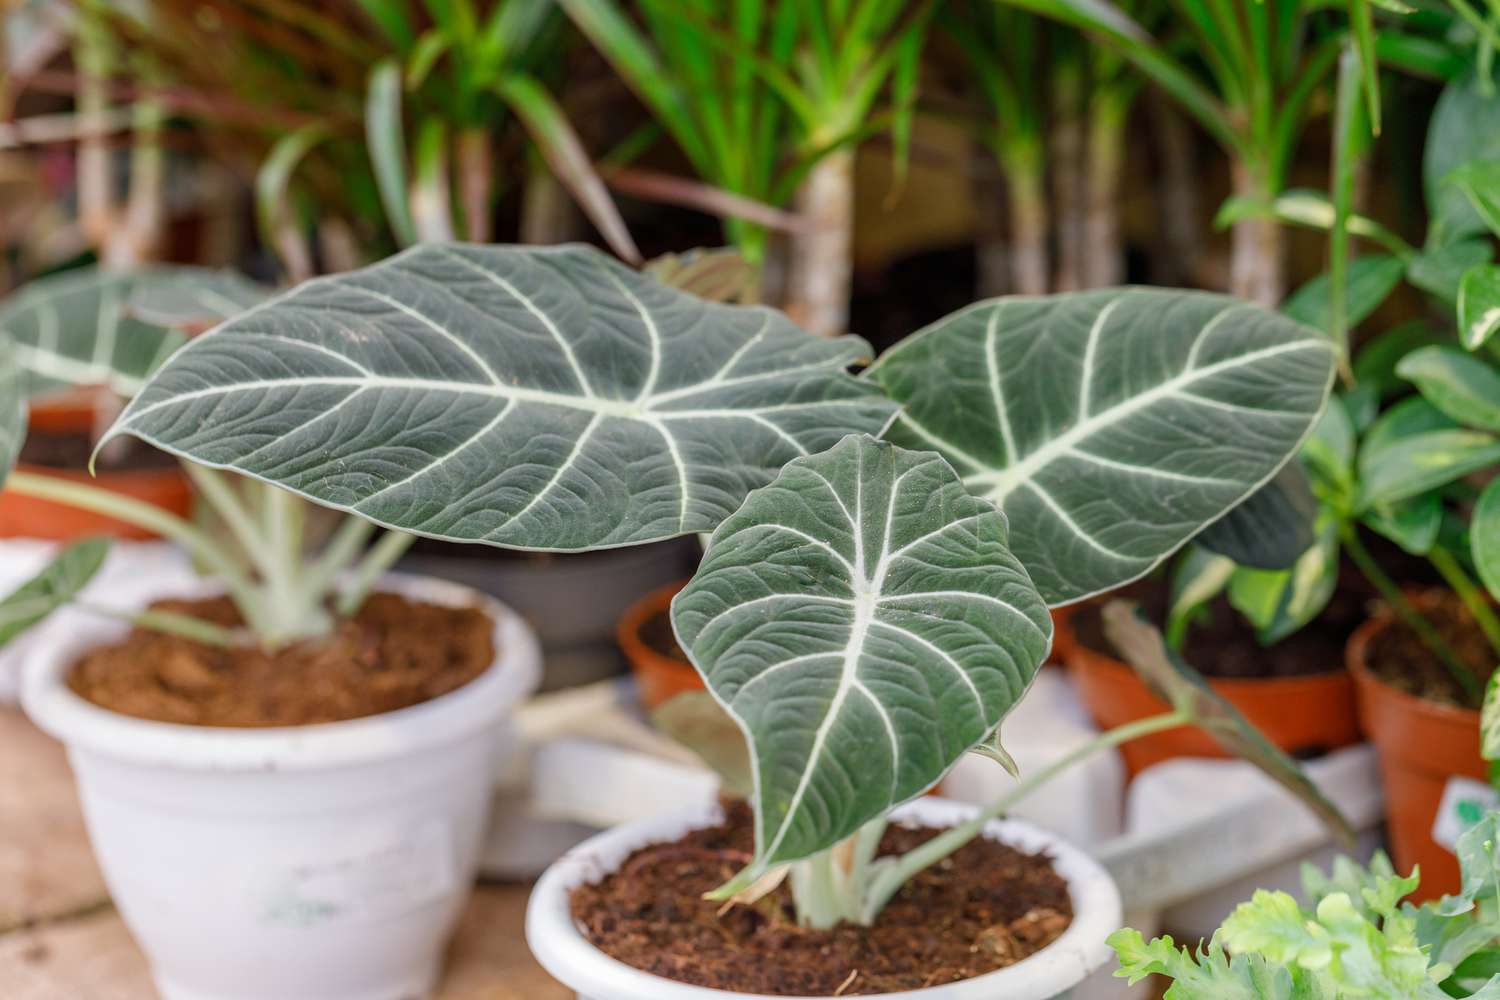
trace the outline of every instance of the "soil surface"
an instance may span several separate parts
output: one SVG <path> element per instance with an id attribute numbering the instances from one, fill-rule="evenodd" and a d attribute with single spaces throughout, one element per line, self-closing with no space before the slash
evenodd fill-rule
<path id="1" fill-rule="evenodd" d="M 828 930 L 808 930 L 797 925 L 786 884 L 755 904 L 727 909 L 701 898 L 750 860 L 753 842 L 749 807 L 734 805 L 724 825 L 692 832 L 675 842 L 643 847 L 601 882 L 576 888 L 571 899 L 572 914 L 592 943 L 620 961 L 653 974 L 708 988 L 786 996 L 853 996 L 912 990 L 970 978 L 1014 964 L 1055 940 L 1071 924 L 1072 908 L 1066 884 L 1044 857 L 978 838 L 907 883 L 869 928 L 842 925 Z M 891 826 L 881 844 L 881 854 L 904 852 L 929 839 L 936 831 Z"/>
<path id="2" fill-rule="evenodd" d="M 330 637 L 301 643 L 270 654 L 253 647 L 225 649 L 138 627 L 116 645 L 93 649 L 79 660 L 68 679 L 69 687 L 83 698 L 114 712 L 157 721 L 208 726 L 255 727 L 302 725 L 338 721 L 388 712 L 430 700 L 458 688 L 481 674 L 494 660 L 493 623 L 482 611 L 411 602 L 393 594 L 372 595 L 356 615 L 340 623 Z M 190 615 L 231 628 L 242 624 L 237 611 L 228 599 L 160 601 L 155 607 Z"/>
<path id="3" fill-rule="evenodd" d="M 1413 631 L 1398 619 L 1371 639 L 1366 651 L 1367 663 L 1372 673 L 1391 686 L 1431 701 L 1474 709 L 1480 708 L 1479 700 L 1468 696 L 1459 683 Z M 1462 662 L 1473 667 L 1482 689 L 1495 665 L 1496 654 L 1469 611 L 1456 594 L 1449 591 L 1429 591 L 1428 602 L 1418 607 Z"/>
<path id="4" fill-rule="evenodd" d="M 49 469 L 76 470 L 86 469 L 94 447 L 91 437 L 85 433 L 56 433 L 30 429 L 23 442 L 19 457 L 19 462 Z M 97 467 L 102 471 L 127 471 L 173 468 L 177 460 L 171 455 L 131 438 L 115 439 L 119 447 L 111 446 L 101 452 Z"/>
<path id="5" fill-rule="evenodd" d="M 668 610 L 661 610 L 652 615 L 640 626 L 640 639 L 652 650 L 675 661 L 691 666 L 691 662 L 676 640 Z"/>

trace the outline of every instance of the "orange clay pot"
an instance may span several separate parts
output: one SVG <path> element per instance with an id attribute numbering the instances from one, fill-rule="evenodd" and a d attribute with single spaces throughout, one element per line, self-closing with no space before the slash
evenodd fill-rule
<path id="1" fill-rule="evenodd" d="M 1332 750 L 1357 743 L 1360 739 L 1353 681 L 1347 673 L 1335 668 L 1328 673 L 1294 678 L 1240 679 L 1208 679 L 1211 689 L 1233 705 L 1276 746 L 1291 754 Z M 1169 706 L 1155 696 L 1128 665 L 1078 643 L 1071 627 L 1071 608 L 1053 611 L 1058 638 L 1053 645 L 1065 663 L 1079 696 L 1098 726 L 1106 730 L 1171 710 Z M 1211 735 L 1196 727 L 1179 727 L 1126 743 L 1120 749 L 1131 778 L 1153 764 L 1179 757 L 1231 757 Z"/>
<path id="2" fill-rule="evenodd" d="M 627 658 L 636 681 L 640 700 L 647 711 L 652 711 L 679 694 L 704 689 L 703 680 L 692 665 L 663 654 L 650 646 L 641 635 L 645 624 L 657 614 L 667 612 L 673 597 L 686 585 L 686 581 L 679 581 L 653 591 L 631 605 L 620 618 L 617 628 L 617 639 Z"/>
<path id="3" fill-rule="evenodd" d="M 1387 614 L 1368 619 L 1352 634 L 1346 648 L 1346 663 L 1357 684 L 1360 716 L 1364 729 L 1376 745 L 1385 792 L 1388 833 L 1396 870 L 1406 872 L 1419 864 L 1422 876 L 1417 898 L 1431 899 L 1460 890 L 1460 870 L 1455 854 L 1433 840 L 1431 834 L 1446 784 L 1451 777 L 1462 776 L 1484 782 L 1487 770 L 1480 754 L 1480 715 L 1477 711 L 1436 703 L 1401 691 L 1381 681 L 1367 667 L 1367 653 L 1370 642 L 1393 622 Z"/>
<path id="4" fill-rule="evenodd" d="M 105 535 L 121 539 L 139 540 L 153 537 L 149 532 L 109 517 L 7 491 L 0 491 L 0 538 L 28 537 L 54 541 L 70 541 L 89 536 Z M 92 477 L 86 470 L 62 470 L 19 463 L 17 470 L 91 485 L 150 503 L 185 518 L 191 511 L 192 493 L 186 475 L 177 467 L 135 470 L 106 471 Z M 95 411 L 91 395 L 70 392 L 31 406 L 28 426 L 49 433 L 92 433 Z"/>

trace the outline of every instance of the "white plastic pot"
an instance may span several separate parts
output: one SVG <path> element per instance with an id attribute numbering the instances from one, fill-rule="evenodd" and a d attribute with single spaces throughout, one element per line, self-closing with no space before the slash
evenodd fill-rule
<path id="1" fill-rule="evenodd" d="M 717 822 L 723 817 L 716 806 L 618 827 L 584 842 L 548 869 L 537 883 L 529 903 L 526 926 L 528 945 L 547 971 L 586 1000 L 788 1000 L 756 994 L 731 993 L 684 984 L 642 972 L 603 953 L 586 939 L 570 917 L 569 894 L 579 885 L 600 880 L 640 847 L 677 839 L 690 830 Z M 1051 834 L 1018 820 L 998 820 L 987 825 L 984 835 L 1030 852 L 1044 851 L 1052 857 L 1057 872 L 1067 881 L 1074 909 L 1073 923 L 1052 945 L 1013 966 L 966 981 L 882 996 L 896 1000 L 1059 1000 L 1113 956 L 1104 939 L 1122 924 L 1121 901 L 1111 877 L 1090 857 Z M 925 796 L 896 810 L 895 819 L 924 826 L 951 826 L 973 815 L 973 807 Z"/>
<path id="2" fill-rule="evenodd" d="M 511 711 L 540 681 L 537 639 L 516 614 L 490 599 L 452 583 L 392 575 L 381 588 L 430 603 L 480 606 L 495 620 L 496 663 L 469 684 L 437 699 L 383 715 L 336 723 L 269 729 L 209 728 L 146 721 L 112 713 L 79 698 L 64 683 L 71 667 L 85 650 L 120 638 L 126 626 L 95 620 L 30 653 L 23 680 L 22 705 L 36 723 L 67 744 L 93 845 L 114 900 L 149 960 L 162 1000 L 413 1000 L 427 995 L 438 977 L 443 948 L 471 887 L 497 766 L 514 735 Z"/>

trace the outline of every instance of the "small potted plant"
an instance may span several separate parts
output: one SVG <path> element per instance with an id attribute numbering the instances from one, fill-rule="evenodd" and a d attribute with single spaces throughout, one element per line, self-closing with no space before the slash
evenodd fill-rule
<path id="1" fill-rule="evenodd" d="M 1105 957 L 1100 928 L 1117 918 L 1118 901 L 1107 875 L 1053 837 L 1020 824 L 993 824 L 1006 802 L 978 812 L 914 803 L 969 749 L 993 743 L 1000 720 L 1023 694 L 1051 643 L 1050 605 L 1080 600 L 1137 578 L 1264 485 L 1293 454 L 1328 397 L 1333 352 L 1315 330 L 1219 295 L 1140 289 L 979 303 L 907 339 L 856 380 L 841 371 L 868 352 L 856 338 L 813 339 L 770 310 L 710 305 L 651 282 L 585 248 L 534 250 L 427 245 L 360 272 L 312 283 L 189 344 L 134 398 L 115 428 L 185 457 L 237 470 L 389 525 L 450 539 L 568 551 L 713 530 L 699 574 L 673 602 L 674 632 L 712 691 L 746 733 L 755 772 L 753 812 L 734 844 L 704 842 L 706 815 L 670 817 L 609 833 L 554 866 L 533 896 L 528 938 L 553 974 L 596 1000 L 704 992 L 661 977 L 701 981 L 691 962 L 647 973 L 609 956 L 569 915 L 572 890 L 648 866 L 626 856 L 656 840 L 660 858 L 709 858 L 719 902 L 740 902 L 748 921 L 783 882 L 800 921 L 858 942 L 907 883 L 953 867 L 954 852 L 991 873 L 1000 851 L 1042 889 L 1027 912 L 998 917 L 981 966 L 953 970 L 902 949 L 914 987 L 981 974 L 957 990 L 1045 998 L 1068 990 Z M 1178 710 L 1100 740 L 1103 747 L 1186 719 Z M 701 886 L 676 885 L 680 912 L 693 910 Z M 894 816 L 929 827 L 906 835 L 887 822 Z M 825 993 L 870 993 L 854 979 Z M 685 928 L 671 927 L 666 939 L 696 940 Z M 750 994 L 755 980 L 726 985 Z"/>
<path id="2" fill-rule="evenodd" d="M 184 465 L 223 529 L 217 535 L 156 508 L 86 485 L 11 472 L 9 490 L 128 520 L 177 541 L 208 571 L 208 592 L 147 606 L 83 605 L 98 618 L 31 647 L 22 694 L 27 714 L 69 746 L 97 852 L 116 901 L 147 953 L 164 995 L 245 997 L 419 995 L 428 989 L 471 879 L 511 710 L 538 681 L 535 637 L 513 612 L 462 587 L 383 574 L 413 538 L 395 530 L 370 544 L 378 520 L 405 520 L 423 510 L 451 529 L 489 519 L 486 531 L 518 549 L 573 549 L 670 537 L 712 521 L 795 450 L 814 449 L 849 431 L 882 429 L 893 408 L 876 387 L 844 374 L 859 347 L 814 339 L 768 311 L 717 308 L 585 251 L 426 246 L 363 272 L 310 282 L 192 341 L 134 397 L 116 431 L 189 430 L 167 413 L 184 392 L 210 408 L 193 420 L 192 449 L 214 452 Z M 689 425 L 663 445 L 675 417 L 647 418 L 649 448 L 604 425 L 633 411 L 610 378 L 661 379 L 661 392 L 690 402 L 697 387 L 651 367 L 657 316 L 712 343 L 747 374 L 726 373 L 684 412 L 732 425 L 705 443 Z M 277 476 L 323 463 L 327 485 L 380 483 L 358 501 L 343 493 L 334 504 L 354 512 L 308 552 L 306 505 L 261 475 L 244 484 L 218 469 L 232 451 L 274 460 Z M 7 639 L 74 598 L 103 560 L 103 541 L 77 542 L 0 607 L 0 638 Z M 582 408 L 605 458 L 629 462 L 640 483 L 608 487 L 598 503 L 577 504 L 568 474 L 580 458 L 560 438 Z M 23 425 L 16 344 L 0 340 L 0 468 L 9 468 Z M 504 463 L 492 498 L 449 488 L 473 460 Z M 235 416 L 245 397 L 204 384 L 194 366 L 202 362 L 240 391 L 271 393 Z M 677 492 L 673 475 L 690 457 L 703 478 L 697 498 Z M 799 398 L 818 419 L 782 432 L 773 421 Z M 271 415 L 286 422 L 267 437 L 249 426 Z M 308 336 L 312 327 L 334 332 L 337 347 Z M 661 309 L 643 325 L 636 303 Z M 246 377 L 256 363 L 274 367 L 264 378 Z M 619 502 L 640 516 L 621 522 Z"/>
<path id="3" fill-rule="evenodd" d="M 1500 914 L 1492 903 L 1497 884 L 1494 852 L 1500 836 L 1499 815 L 1490 811 L 1456 845 L 1463 874 L 1458 894 L 1418 905 L 1402 899 L 1416 892 L 1424 875 L 1418 869 L 1401 877 L 1384 853 L 1377 853 L 1367 868 L 1341 856 L 1328 874 L 1306 865 L 1303 874 L 1303 902 L 1284 892 L 1256 891 L 1252 899 L 1236 908 L 1207 945 L 1180 949 L 1169 936 L 1146 942 L 1140 932 L 1124 928 L 1109 939 L 1122 965 L 1116 974 L 1133 984 L 1153 974 L 1170 978 L 1164 1000 L 1220 1000 L 1227 997 L 1306 998 L 1359 996 L 1391 1000 L 1446 1000 L 1450 998 L 1487 998 L 1500 995 Z"/>

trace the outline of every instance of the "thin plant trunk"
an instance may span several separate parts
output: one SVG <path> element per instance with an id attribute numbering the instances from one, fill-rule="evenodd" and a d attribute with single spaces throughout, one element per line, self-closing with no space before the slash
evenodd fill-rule
<path id="1" fill-rule="evenodd" d="M 811 332 L 830 337 L 842 334 L 847 327 L 851 289 L 854 210 L 854 150 L 840 148 L 826 154 L 809 173 L 797 193 L 797 210 L 810 224 L 807 230 L 794 236 L 789 304 L 796 318 Z"/>
<path id="2" fill-rule="evenodd" d="M 1057 96 L 1055 123 L 1050 137 L 1054 203 L 1056 207 L 1057 269 L 1053 284 L 1056 291 L 1072 291 L 1083 287 L 1086 255 L 1084 222 L 1086 197 L 1084 163 L 1086 153 L 1084 123 L 1079 107 L 1081 83 L 1075 72 L 1060 72 L 1055 80 Z"/>
<path id="3" fill-rule="evenodd" d="M 1200 220 L 1199 180 L 1193 131 L 1187 119 L 1160 93 L 1151 92 L 1147 98 L 1159 162 L 1156 203 L 1159 207 L 1161 246 L 1150 255 L 1150 272 L 1154 283 L 1166 286 L 1178 286 L 1192 282 L 1195 277 L 1193 262 L 1201 260 L 1202 244 Z"/>
<path id="4" fill-rule="evenodd" d="M 1005 165 L 1011 230 L 1011 281 L 1016 292 L 1025 295 L 1043 295 L 1049 291 L 1048 272 L 1048 247 L 1049 209 L 1046 197 L 1043 159 L 1038 150 L 1025 150 L 1007 157 Z"/>
<path id="5" fill-rule="evenodd" d="M 494 182 L 494 163 L 490 135 L 485 128 L 469 128 L 458 134 L 456 152 L 459 194 L 466 238 L 472 242 L 488 243 L 492 238 L 491 202 Z"/>
<path id="6" fill-rule="evenodd" d="M 1120 220 L 1120 193 L 1124 159 L 1124 136 L 1129 114 L 1129 98 L 1113 88 L 1098 93 L 1090 105 L 1089 141 L 1086 159 L 1086 213 L 1084 221 L 1084 286 L 1091 288 L 1117 286 L 1125 280 L 1125 253 Z"/>
<path id="7" fill-rule="evenodd" d="M 975 226 L 976 290 L 980 298 L 990 298 L 1006 294 L 1012 287 L 1012 247 L 1006 219 L 1006 182 L 993 155 L 987 146 L 977 143 L 974 154 L 971 189 L 976 215 Z"/>
<path id="8" fill-rule="evenodd" d="M 1256 215 L 1241 219 L 1233 224 L 1230 275 L 1230 292 L 1235 296 L 1271 307 L 1278 305 L 1284 294 L 1283 262 L 1284 234 L 1279 223 L 1272 219 Z M 1272 194 L 1261 176 L 1246 164 L 1236 161 L 1232 169 L 1233 192 L 1236 196 L 1257 202 L 1267 201 Z"/>
<path id="9" fill-rule="evenodd" d="M 325 271 L 332 273 L 340 273 L 355 269 L 363 263 L 358 240 L 352 228 L 346 220 L 338 217 L 329 217 L 320 221 L 317 227 L 317 235 L 319 252 Z"/>
<path id="10" fill-rule="evenodd" d="M 566 242 L 575 238 L 579 228 L 578 212 L 575 204 L 562 186 L 539 158 L 534 158 L 523 190 L 520 218 L 520 238 L 523 243 L 535 245 L 551 245 Z"/>

